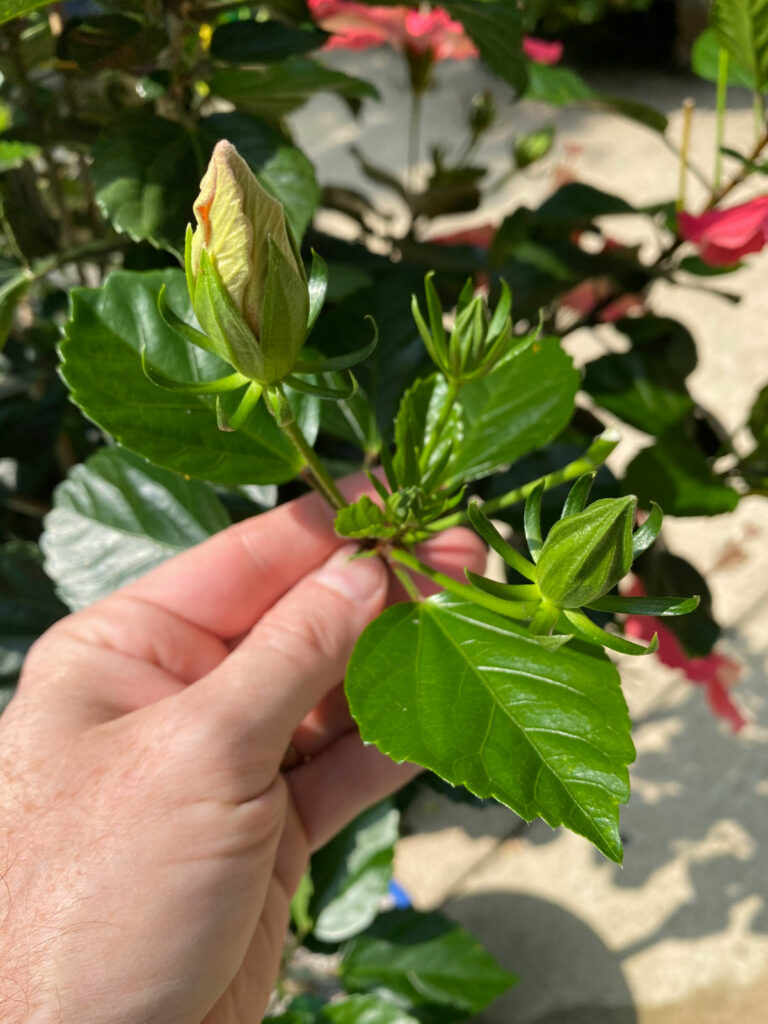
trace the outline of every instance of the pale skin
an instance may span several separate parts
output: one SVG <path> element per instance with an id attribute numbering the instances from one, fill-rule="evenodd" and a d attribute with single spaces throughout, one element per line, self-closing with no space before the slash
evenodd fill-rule
<path id="1" fill-rule="evenodd" d="M 0 721 L 0 1018 L 7 1024 L 26 1022 L 89 1024 L 252 1024 L 264 1014 L 283 951 L 290 899 L 311 855 L 361 810 L 413 778 L 415 767 L 395 764 L 359 739 L 339 684 L 357 636 L 390 600 L 401 598 L 380 558 L 348 559 L 352 549 L 333 534 L 332 514 L 317 496 L 309 496 L 231 528 L 88 609 L 63 619 L 37 642 L 28 656 L 18 693 Z M 435 567 L 460 579 L 465 566 L 481 573 L 486 553 L 477 538 L 461 529 L 436 537 L 420 553 Z M 285 769 L 288 744 L 304 756 L 295 767 Z M 360 481 L 343 484 L 347 497 L 361 492 Z"/>

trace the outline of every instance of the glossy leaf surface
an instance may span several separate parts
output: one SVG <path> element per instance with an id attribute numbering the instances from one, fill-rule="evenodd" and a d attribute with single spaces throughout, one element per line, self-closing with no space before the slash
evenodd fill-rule
<path id="1" fill-rule="evenodd" d="M 53 510 L 46 516 L 41 544 L 46 558 L 46 572 L 56 582 L 58 593 L 72 610 L 84 607 L 137 578 L 179 552 L 202 541 L 230 524 L 229 516 L 210 486 L 159 468 L 123 449 L 115 447 L 101 450 L 71 471 L 69 478 L 55 490 Z"/>
<path id="2" fill-rule="evenodd" d="M 574 398 L 579 385 L 579 375 L 555 338 L 545 338 L 517 357 L 504 362 L 485 378 L 468 383 L 462 390 L 460 399 L 464 417 L 464 437 L 460 451 L 450 464 L 449 478 L 472 480 L 491 473 L 531 450 L 542 447 L 563 429 L 571 418 Z"/>
<path id="3" fill-rule="evenodd" d="M 412 760 L 429 768 L 454 785 L 464 785 L 480 797 L 494 797 L 528 820 L 540 816 L 553 827 L 563 824 L 590 839 L 608 858 L 621 860 L 617 806 L 629 798 L 627 767 L 634 757 L 629 720 L 615 668 L 604 658 L 572 646 L 546 653 L 531 636 L 495 614 L 470 604 L 443 597 L 418 604 L 400 604 L 388 610 L 367 628 L 358 642 L 348 668 L 346 688 L 352 712 L 366 741 L 373 742 L 396 760 Z"/>
<path id="4" fill-rule="evenodd" d="M 310 914 L 314 919 L 313 933 L 323 942 L 339 942 L 361 932 L 373 922 L 387 893 L 391 878 L 394 846 L 399 834 L 399 813 L 390 800 L 385 800 L 359 816 L 329 843 L 313 856 L 311 869 L 314 891 L 310 906 Z"/>
<path id="5" fill-rule="evenodd" d="M 139 273 L 126 271 L 113 273 L 100 289 L 72 289 L 72 311 L 61 346 L 62 373 L 74 400 L 84 413 L 124 446 L 165 467 L 184 474 L 226 484 L 279 483 L 291 479 L 301 466 L 300 458 L 262 404 L 258 407 L 243 430 L 229 434 L 218 429 L 213 398 L 206 396 L 185 396 L 163 390 L 152 384 L 142 372 L 140 354 L 142 343 L 146 343 L 149 359 L 164 375 L 183 381 L 210 379 L 222 375 L 230 368 L 221 360 L 188 344 L 162 321 L 157 308 L 157 296 L 162 284 L 166 284 L 169 304 L 179 316 L 191 323 L 192 319 L 183 272 L 174 270 Z M 315 400 L 301 398 L 301 418 L 306 432 L 312 441 L 317 429 L 317 408 Z M 235 411 L 224 404 L 228 415 Z"/>
<path id="6" fill-rule="evenodd" d="M 442 1011 L 438 1019 L 445 1021 L 457 1021 L 481 1011 L 495 998 L 513 985 L 516 978 L 503 969 L 490 954 L 483 949 L 474 937 L 440 913 L 421 914 L 411 910 L 382 914 L 367 932 L 353 940 L 346 948 L 341 966 L 341 982 L 348 991 L 390 993 L 407 1007 L 412 1007 L 420 1017 L 429 1019 L 430 1008 Z"/>

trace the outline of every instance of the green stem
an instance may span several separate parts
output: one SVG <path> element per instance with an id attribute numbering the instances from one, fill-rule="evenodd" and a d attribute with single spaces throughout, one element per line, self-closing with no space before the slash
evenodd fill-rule
<path id="1" fill-rule="evenodd" d="M 302 457 L 311 474 L 310 483 L 334 509 L 340 510 L 349 504 L 344 498 L 322 461 L 307 440 L 294 416 L 286 397 L 278 384 L 267 394 L 269 407 L 279 425 L 292 442 Z"/>
<path id="2" fill-rule="evenodd" d="M 683 118 L 682 135 L 680 149 L 680 157 L 678 191 L 676 206 L 678 213 L 685 208 L 691 129 L 694 104 L 693 99 L 684 99 L 683 104 Z"/>
<path id="3" fill-rule="evenodd" d="M 713 190 L 720 189 L 722 177 L 722 148 L 724 140 L 724 132 L 727 107 L 727 97 L 729 58 L 728 51 L 721 47 L 719 51 L 718 62 L 716 113 L 715 161 L 714 165 Z"/>
<path id="4" fill-rule="evenodd" d="M 500 599 L 477 589 L 468 584 L 463 584 L 422 562 L 409 552 L 399 548 L 392 548 L 387 555 L 391 561 L 395 561 L 441 586 L 450 593 L 506 617 L 524 621 L 532 618 L 540 601 L 516 602 Z"/>
<path id="5" fill-rule="evenodd" d="M 582 457 L 554 472 L 538 478 L 501 496 L 489 500 L 482 505 L 483 513 L 489 516 L 498 511 L 523 501 L 543 482 L 546 490 L 565 482 L 574 479 L 600 467 L 619 442 L 619 437 L 614 431 L 608 430 L 599 436 Z M 440 532 L 455 526 L 464 525 L 469 522 L 468 511 L 463 510 L 436 520 L 424 527 L 431 532 Z"/>

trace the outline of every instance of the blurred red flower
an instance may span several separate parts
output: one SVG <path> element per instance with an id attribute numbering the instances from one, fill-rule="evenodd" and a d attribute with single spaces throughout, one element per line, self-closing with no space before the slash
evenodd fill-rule
<path id="1" fill-rule="evenodd" d="M 562 42 L 556 41 L 549 41 L 529 36 L 525 36 L 523 40 L 523 51 L 528 58 L 537 63 L 548 65 L 553 65 L 558 63 L 562 57 L 563 51 L 563 46 Z"/>
<path id="2" fill-rule="evenodd" d="M 326 44 L 327 49 L 364 50 L 387 43 L 398 51 L 421 55 L 430 54 L 435 61 L 450 59 L 465 59 L 477 56 L 478 51 L 465 32 L 460 22 L 453 20 L 445 10 L 439 8 L 423 13 L 404 7 L 369 6 L 349 0 L 308 0 L 310 12 L 319 26 L 333 35 Z"/>
<path id="3" fill-rule="evenodd" d="M 654 633 L 658 634 L 659 646 L 655 656 L 668 667 L 681 670 L 690 682 L 704 687 L 709 705 L 714 714 L 729 722 L 733 732 L 737 732 L 748 722 L 731 698 L 729 688 L 739 679 L 743 666 L 739 662 L 722 654 L 713 652 L 704 657 L 688 657 L 674 633 L 665 625 L 663 620 L 647 616 L 627 615 L 624 627 L 626 635 L 634 639 L 650 641 Z M 646 593 L 640 580 L 636 580 L 626 592 L 627 596 L 642 596 Z"/>
<path id="4" fill-rule="evenodd" d="M 725 210 L 712 210 L 697 216 L 682 212 L 678 216 L 678 227 L 683 239 L 697 244 L 703 261 L 713 266 L 723 266 L 736 263 L 745 255 L 761 250 L 768 241 L 768 196 L 761 196 Z"/>

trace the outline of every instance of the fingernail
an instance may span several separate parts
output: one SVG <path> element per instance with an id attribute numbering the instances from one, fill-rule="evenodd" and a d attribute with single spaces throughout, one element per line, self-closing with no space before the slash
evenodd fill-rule
<path id="1" fill-rule="evenodd" d="M 351 558 L 358 550 L 355 546 L 349 545 L 336 552 L 317 572 L 315 578 L 325 586 L 341 594 L 352 602 L 367 601 L 386 585 L 386 574 L 380 559 L 376 557 Z"/>

